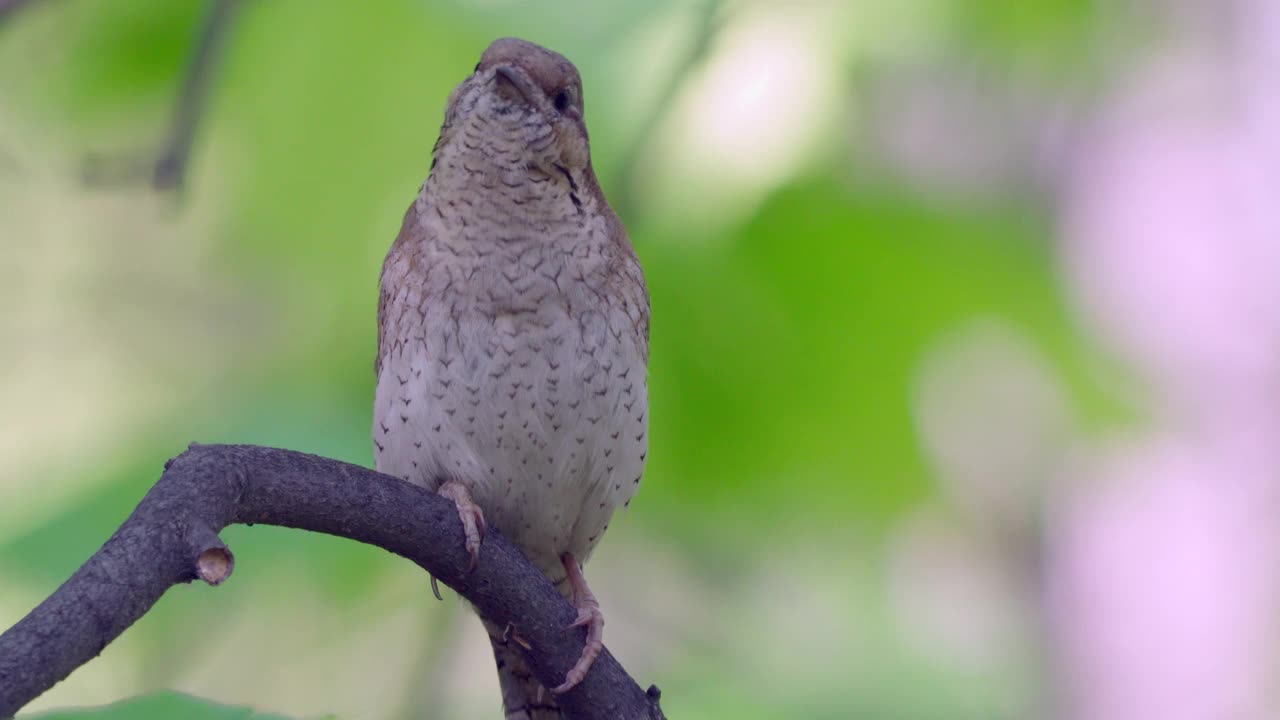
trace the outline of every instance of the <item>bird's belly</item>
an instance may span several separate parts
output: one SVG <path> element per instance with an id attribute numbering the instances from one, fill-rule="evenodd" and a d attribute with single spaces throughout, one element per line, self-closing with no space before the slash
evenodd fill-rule
<path id="1" fill-rule="evenodd" d="M 562 572 L 558 556 L 569 551 L 584 560 L 601 537 L 616 506 L 627 503 L 638 486 L 647 450 L 647 399 L 643 361 L 638 351 L 622 342 L 583 337 L 582 324 L 565 322 L 523 327 L 498 317 L 494 322 L 456 326 L 455 335 L 410 343 L 399 356 L 384 361 L 375 408 L 374 436 L 378 470 L 433 488 L 450 478 L 467 484 L 490 524 L 517 543 L 543 571 L 556 580 Z"/>

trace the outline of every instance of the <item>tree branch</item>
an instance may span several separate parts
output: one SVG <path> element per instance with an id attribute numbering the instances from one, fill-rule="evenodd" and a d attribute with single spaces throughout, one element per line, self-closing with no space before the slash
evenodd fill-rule
<path id="1" fill-rule="evenodd" d="M 651 111 L 643 116 L 646 120 L 625 150 L 615 173 L 616 180 L 612 194 L 614 210 L 626 221 L 633 217 L 641 167 L 651 151 L 653 136 L 671 110 L 680 91 L 693 72 L 707 57 L 717 34 L 724 21 L 721 15 L 722 0 L 704 0 L 701 6 L 692 38 L 680 60 L 672 69 L 654 99 Z"/>
<path id="2" fill-rule="evenodd" d="M 85 160 L 83 175 L 86 183 L 92 185 L 122 185 L 141 181 L 150 182 L 155 191 L 181 190 L 186 179 L 186 173 L 197 130 L 203 118 L 210 91 L 221 65 L 221 58 L 226 38 L 243 0 L 209 0 L 209 10 L 199 30 L 199 36 L 192 49 L 180 93 L 175 103 L 168 137 L 156 158 L 132 156 L 109 158 L 91 156 Z"/>
<path id="3" fill-rule="evenodd" d="M 198 124 L 204 113 L 204 107 L 231 21 L 239 8 L 240 0 L 213 0 L 209 14 L 202 27 L 200 38 L 193 53 L 176 107 L 170 136 L 156 164 L 152 180 L 154 188 L 162 190 L 182 187 L 185 178 L 186 168 Z"/>
<path id="4" fill-rule="evenodd" d="M 261 523 L 321 532 L 375 545 L 415 562 L 470 601 L 483 617 L 501 627 L 511 626 L 532 649 L 521 649 L 537 679 L 546 687 L 558 685 L 579 656 L 587 631 L 566 631 L 576 612 L 519 550 L 491 527 L 482 546 L 479 566 L 469 574 L 460 521 L 453 504 L 428 490 L 358 466 L 298 452 L 254 446 L 195 444 L 168 463 L 162 476 L 113 536 L 47 599 L 0 637 L 0 717 L 8 717 L 91 658 L 148 611 L 170 586 L 199 578 L 216 585 L 227 578 L 235 565 L 231 553 L 216 535 L 226 525 Z M 644 692 L 605 649 L 581 684 L 557 699 L 569 719 L 662 719 L 656 686 Z"/>

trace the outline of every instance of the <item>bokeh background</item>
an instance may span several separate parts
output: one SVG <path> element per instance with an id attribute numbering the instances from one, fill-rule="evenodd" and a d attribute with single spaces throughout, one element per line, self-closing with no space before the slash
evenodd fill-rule
<path id="1" fill-rule="evenodd" d="M 608 616 L 607 644 L 641 683 L 658 683 L 671 718 L 1159 719 L 1275 718 L 1280 361 L 1280 6 L 1271 0 L 908 0 L 904 2 L 612 0 L 598 2 L 241 0 L 229 26 L 180 189 L 151 188 L 146 171 L 165 140 L 190 56 L 213 4 L 191 0 L 12 0 L 0 3 L 0 628 L 14 623 L 92 554 L 188 441 L 272 444 L 368 464 L 379 264 L 426 170 L 447 95 L 494 37 L 517 34 L 562 51 L 582 69 L 595 165 L 644 262 L 652 295 L 652 450 L 643 490 L 587 567 Z M 225 587 L 177 587 L 119 641 L 28 709 L 98 705 L 167 688 L 290 717 L 496 717 L 496 683 L 480 625 L 453 595 L 438 604 L 417 567 L 356 543 L 264 526 L 224 532 L 241 562 Z"/>

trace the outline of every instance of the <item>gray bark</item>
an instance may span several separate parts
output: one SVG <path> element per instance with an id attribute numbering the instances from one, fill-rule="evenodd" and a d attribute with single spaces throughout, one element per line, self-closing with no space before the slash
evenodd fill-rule
<path id="1" fill-rule="evenodd" d="M 557 686 L 577 659 L 585 640 L 586 629 L 565 630 L 577 614 L 543 575 L 512 544 L 491 528 L 483 543 L 477 568 L 469 573 L 460 520 L 452 503 L 422 488 L 356 465 L 297 452 L 256 446 L 195 444 L 167 464 L 164 473 L 121 527 L 61 587 L 0 637 L 0 717 L 8 717 L 93 657 L 149 610 L 171 585 L 201 579 L 216 585 L 230 576 L 235 560 L 216 534 L 228 524 L 268 524 L 326 533 L 378 546 L 414 562 L 467 599 L 483 617 L 499 627 L 510 627 L 531 649 L 516 645 L 543 686 Z M 606 649 L 581 684 L 557 699 L 569 719 L 663 718 L 655 686 L 644 692 Z"/>

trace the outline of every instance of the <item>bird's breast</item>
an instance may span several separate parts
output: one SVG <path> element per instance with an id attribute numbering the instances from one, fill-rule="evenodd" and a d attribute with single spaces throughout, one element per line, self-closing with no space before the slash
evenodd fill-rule
<path id="1" fill-rule="evenodd" d="M 644 353 L 636 341 L 627 298 L 614 294 L 607 272 L 610 260 L 603 233 L 589 223 L 567 235 L 516 239 L 490 234 L 472 238 L 453 233 L 435 213 L 422 261 L 406 263 L 404 274 L 391 276 L 404 286 L 383 287 L 398 311 L 391 357 L 382 358 L 374 433 L 379 469 L 434 488 L 446 478 L 466 482 L 491 523 L 522 546 L 546 572 L 556 571 L 560 552 L 571 551 L 584 558 L 601 536 L 615 507 L 628 501 L 638 485 L 647 452 L 647 396 Z"/>

